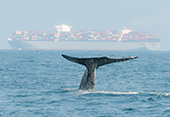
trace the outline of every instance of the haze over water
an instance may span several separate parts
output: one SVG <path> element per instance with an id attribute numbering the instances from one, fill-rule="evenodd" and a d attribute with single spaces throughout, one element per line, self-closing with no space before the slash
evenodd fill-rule
<path id="1" fill-rule="evenodd" d="M 169 105 L 170 97 L 170 75 L 169 77 L 170 69 L 169 70 L 170 62 L 170 56 L 169 52 L 160 52 L 156 51 L 152 52 L 133 52 L 128 51 L 124 52 L 106 51 L 15 51 L 1 50 L 0 53 L 0 101 L 0 116 L 20 117 L 27 116 L 54 116 L 52 117 L 61 116 L 147 116 L 170 116 L 170 103 Z M 115 57 L 120 57 L 139 56 L 139 58 L 134 60 L 106 65 L 98 69 L 96 75 L 96 86 L 94 92 L 84 91 L 79 91 L 78 89 L 85 67 L 66 60 L 60 54 L 65 54 L 77 57 L 98 57 L 102 56 Z"/>
<path id="2" fill-rule="evenodd" d="M 120 1 L 114 0 L 87 0 L 83 1 L 77 0 L 49 0 L 51 1 L 33 0 L 26 1 L 20 0 L 15 0 L 13 1 L 9 0 L 5 0 L 0 2 L 0 12 L 1 16 L 0 21 L 0 49 L 11 49 L 7 41 L 8 38 L 11 37 L 12 33 L 16 31 L 57 31 L 54 27 L 55 25 L 66 24 L 72 26 L 72 31 L 87 30 L 122 30 L 124 26 L 129 26 L 130 29 L 135 32 L 151 32 L 160 33 L 161 37 L 161 46 L 160 50 L 170 50 L 170 45 L 169 47 L 170 39 L 170 32 L 169 34 L 170 26 L 170 6 L 169 8 L 170 0 L 164 0 L 163 1 L 157 0 L 118 0 Z"/>

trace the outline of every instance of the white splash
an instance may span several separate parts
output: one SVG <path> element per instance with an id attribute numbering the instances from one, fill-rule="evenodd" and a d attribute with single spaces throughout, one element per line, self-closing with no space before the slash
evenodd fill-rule
<path id="1" fill-rule="evenodd" d="M 140 94 L 137 92 L 121 92 L 107 91 L 82 91 L 82 90 L 77 93 L 79 94 L 108 94 L 121 95 L 135 94 Z"/>
<path id="2" fill-rule="evenodd" d="M 122 92 L 108 91 L 85 91 L 81 90 L 77 92 L 78 95 L 89 94 L 106 94 L 121 95 L 139 95 L 137 94 L 142 95 L 144 94 L 145 96 L 145 94 L 150 95 L 155 95 L 166 96 L 170 96 L 170 93 L 164 93 L 158 92 L 160 93 L 156 92 Z"/>
<path id="3" fill-rule="evenodd" d="M 72 92 L 73 96 L 74 94 L 78 95 L 91 94 L 104 94 L 119 95 L 153 95 L 166 96 L 170 96 L 170 93 L 158 92 L 122 92 L 108 91 L 93 91 L 89 90 L 85 91 L 85 90 L 71 89 L 68 88 L 63 90 L 66 91 Z"/>

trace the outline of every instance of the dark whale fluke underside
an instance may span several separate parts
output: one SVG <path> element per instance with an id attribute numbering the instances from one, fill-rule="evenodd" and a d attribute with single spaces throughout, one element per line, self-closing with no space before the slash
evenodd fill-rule
<path id="1" fill-rule="evenodd" d="M 104 65 L 117 62 L 121 62 L 133 59 L 138 58 L 137 56 L 130 57 L 116 58 L 100 57 L 96 58 L 98 57 L 94 58 L 80 58 L 72 57 L 62 54 L 62 56 L 68 60 L 69 60 L 76 63 L 86 66 L 86 69 L 82 78 L 79 88 L 81 90 L 94 90 L 95 84 L 96 69 L 103 65 Z"/>

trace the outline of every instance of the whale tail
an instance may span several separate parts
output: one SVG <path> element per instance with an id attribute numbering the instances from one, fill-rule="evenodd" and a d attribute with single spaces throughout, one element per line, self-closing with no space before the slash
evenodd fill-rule
<path id="1" fill-rule="evenodd" d="M 129 60 L 139 58 L 136 56 L 130 57 L 116 58 L 101 57 L 95 58 L 80 58 L 72 57 L 62 54 L 62 56 L 68 60 L 69 60 L 76 63 L 86 66 L 88 69 L 88 66 L 92 66 L 92 64 L 95 64 L 96 65 L 96 69 L 97 68 L 104 65 L 117 62 L 121 62 Z"/>
<path id="2" fill-rule="evenodd" d="M 139 58 L 136 56 L 132 57 L 118 58 L 110 58 L 106 57 L 94 58 L 80 58 L 72 57 L 65 55 L 62 54 L 63 57 L 73 62 L 86 66 L 87 69 L 85 71 L 80 84 L 79 89 L 82 90 L 94 90 L 95 84 L 95 79 L 96 69 L 101 66 L 104 65 L 116 62 L 126 61 L 132 59 Z"/>

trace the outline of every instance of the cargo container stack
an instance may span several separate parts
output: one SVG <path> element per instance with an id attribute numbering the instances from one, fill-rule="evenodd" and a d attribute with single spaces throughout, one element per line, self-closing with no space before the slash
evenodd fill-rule
<path id="1" fill-rule="evenodd" d="M 160 34 L 155 33 L 151 32 L 152 33 L 146 32 L 143 33 L 139 32 L 133 32 L 129 31 L 129 32 L 126 31 L 130 29 L 125 29 L 123 34 L 121 31 L 103 30 L 81 30 L 77 32 L 73 32 L 69 31 L 65 32 L 60 32 L 60 34 L 59 36 L 57 32 L 52 32 L 34 31 L 17 31 L 14 33 L 13 33 L 11 38 L 12 40 L 16 40 L 35 41 L 53 41 L 57 39 L 59 39 L 59 41 L 107 41 L 118 42 L 118 41 L 120 38 L 122 42 L 160 42 Z"/>

